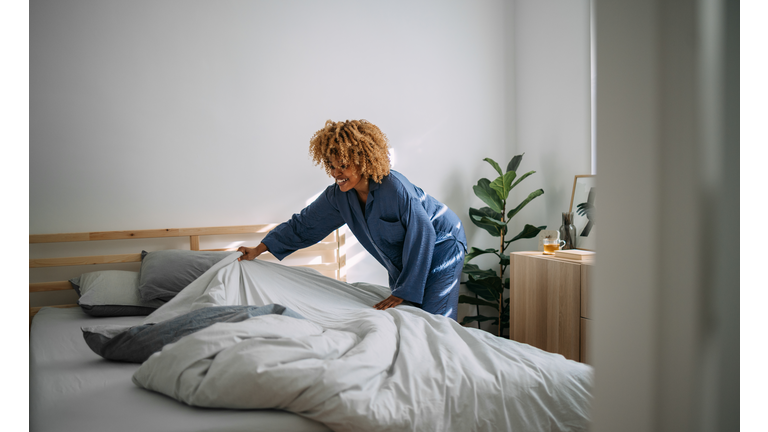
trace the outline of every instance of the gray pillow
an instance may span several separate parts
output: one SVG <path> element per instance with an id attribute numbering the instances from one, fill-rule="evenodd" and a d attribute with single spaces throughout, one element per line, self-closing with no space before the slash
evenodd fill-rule
<path id="1" fill-rule="evenodd" d="M 271 314 L 283 315 L 299 319 L 304 319 L 301 315 L 281 305 L 275 304 L 261 306 L 216 306 L 199 309 L 169 320 L 154 324 L 148 324 L 131 327 L 117 326 L 100 326 L 82 327 L 83 336 L 88 346 L 97 354 L 106 359 L 125 362 L 142 363 L 148 359 L 152 354 L 159 351 L 166 345 L 177 341 L 187 335 L 203 329 L 216 323 L 225 322 L 231 323 L 240 322 L 256 316 Z"/>
<path id="2" fill-rule="evenodd" d="M 138 292 L 138 272 L 113 270 L 86 273 L 69 281 L 80 297 L 77 303 L 84 312 L 90 315 L 99 317 L 148 315 L 165 303 L 157 300 L 148 302 L 141 299 Z"/>
<path id="3" fill-rule="evenodd" d="M 163 250 L 151 252 L 142 251 L 142 262 L 139 277 L 139 294 L 144 301 L 156 300 L 169 301 L 188 285 L 219 261 L 233 253 L 229 251 L 217 252 L 181 250 Z"/>

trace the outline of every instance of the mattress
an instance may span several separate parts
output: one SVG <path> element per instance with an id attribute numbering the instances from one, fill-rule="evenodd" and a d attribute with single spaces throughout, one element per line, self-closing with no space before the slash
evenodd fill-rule
<path id="1" fill-rule="evenodd" d="M 131 379 L 139 364 L 123 363 L 104 360 L 89 349 L 82 336 L 80 326 L 105 325 L 139 325 L 144 317 L 92 318 L 77 308 L 44 308 L 34 318 L 30 332 L 30 431 L 135 431 L 142 430 L 165 431 L 330 431 L 325 425 L 288 412 L 277 410 L 248 410 L 212 409 L 192 407 L 160 394 L 136 387 Z"/>

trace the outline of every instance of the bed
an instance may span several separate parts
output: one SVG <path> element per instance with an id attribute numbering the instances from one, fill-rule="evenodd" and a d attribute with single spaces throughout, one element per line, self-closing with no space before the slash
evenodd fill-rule
<path id="1" fill-rule="evenodd" d="M 30 430 L 286 431 L 515 430 L 586 430 L 588 426 L 593 372 L 589 366 L 475 329 L 462 327 L 448 318 L 432 316 L 409 304 L 381 312 L 370 307 L 388 295 L 387 287 L 345 281 L 344 235 L 336 232 L 318 244 L 293 254 L 302 259 L 290 267 L 266 258 L 241 262 L 232 247 L 201 248 L 201 236 L 266 234 L 274 225 L 110 232 L 30 236 L 30 244 L 52 244 L 175 237 L 189 239 L 189 251 L 159 250 L 139 253 L 30 259 L 30 268 L 93 265 L 121 262 L 140 263 L 140 271 L 126 285 L 143 287 L 157 257 L 213 254 L 204 271 L 164 298 L 140 299 L 144 312 L 134 316 L 113 316 L 116 305 L 92 304 L 93 292 L 115 282 L 77 270 L 67 280 L 30 283 L 30 292 L 72 289 L 79 282 L 80 304 L 30 308 Z M 141 352 L 138 335 L 165 331 L 172 326 L 178 337 L 148 351 L 136 361 L 123 356 Z M 179 330 L 179 323 L 200 322 L 203 314 L 233 313 L 240 317 L 247 308 L 247 317 L 207 322 L 198 329 Z M 179 278 L 183 271 L 158 271 L 164 277 Z"/>

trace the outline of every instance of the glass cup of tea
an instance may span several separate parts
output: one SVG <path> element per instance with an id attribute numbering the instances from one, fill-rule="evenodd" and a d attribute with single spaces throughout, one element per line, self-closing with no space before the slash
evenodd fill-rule
<path id="1" fill-rule="evenodd" d="M 561 240 L 557 237 L 553 238 L 551 237 L 547 237 L 543 239 L 543 250 L 544 248 L 543 255 L 554 255 L 555 251 L 559 250 L 567 243 L 563 240 Z"/>

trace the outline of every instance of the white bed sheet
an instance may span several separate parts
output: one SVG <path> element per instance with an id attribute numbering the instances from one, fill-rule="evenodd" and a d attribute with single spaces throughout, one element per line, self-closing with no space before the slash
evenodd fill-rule
<path id="1" fill-rule="evenodd" d="M 165 396 L 139 388 L 130 379 L 140 365 L 107 361 L 92 352 L 85 343 L 79 327 L 97 325 L 139 325 L 144 317 L 94 318 L 86 315 L 78 308 L 44 308 L 33 319 L 30 336 L 30 431 L 181 431 L 221 431 L 225 432 L 248 431 L 330 431 L 322 424 L 289 412 L 277 410 L 245 410 L 211 409 L 192 407 Z"/>

